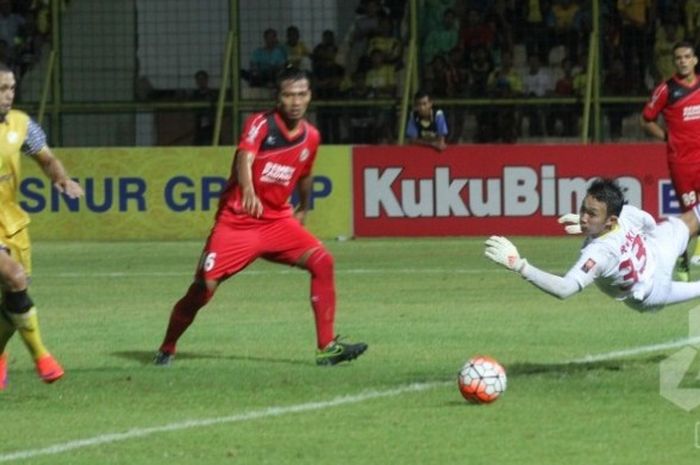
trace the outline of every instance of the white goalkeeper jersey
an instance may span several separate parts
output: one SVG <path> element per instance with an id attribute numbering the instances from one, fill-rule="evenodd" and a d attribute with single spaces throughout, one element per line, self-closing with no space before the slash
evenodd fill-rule
<path id="1" fill-rule="evenodd" d="M 649 241 L 649 236 L 656 230 L 656 222 L 651 215 L 633 206 L 625 205 L 619 217 L 618 224 L 613 230 L 597 238 L 588 238 L 584 241 L 579 259 L 563 278 L 575 280 L 581 289 L 594 282 L 603 292 L 616 299 L 623 300 L 630 298 L 641 301 L 650 294 L 653 284 L 654 273 L 657 266 L 656 248 L 653 241 Z"/>

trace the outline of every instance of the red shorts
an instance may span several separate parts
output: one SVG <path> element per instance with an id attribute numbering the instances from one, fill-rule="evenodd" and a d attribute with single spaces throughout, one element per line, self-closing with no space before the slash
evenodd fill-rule
<path id="1" fill-rule="evenodd" d="M 700 163 L 686 164 L 681 164 L 669 163 L 669 169 L 675 192 L 680 204 L 682 211 L 688 211 L 698 203 L 698 196 L 700 193 Z"/>
<path id="2" fill-rule="evenodd" d="M 229 216 L 223 215 L 218 217 L 205 246 L 198 266 L 196 277 L 208 280 L 218 280 L 225 279 L 237 273 L 259 258 L 292 265 L 297 262 L 302 255 L 312 249 L 323 247 L 320 241 L 309 232 L 293 217 L 264 221 L 249 221 L 239 222 Z"/>

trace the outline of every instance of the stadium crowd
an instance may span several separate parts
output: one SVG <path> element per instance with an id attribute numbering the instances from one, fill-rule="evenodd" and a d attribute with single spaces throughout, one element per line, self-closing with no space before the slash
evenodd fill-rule
<path id="1" fill-rule="evenodd" d="M 589 38 L 592 27 L 592 2 L 587 0 L 426 0 L 420 3 L 418 43 L 419 47 L 420 87 L 436 99 L 582 97 L 585 89 Z M 315 47 L 307 47 L 295 26 L 287 28 L 285 43 L 279 43 L 275 29 L 265 30 L 264 45 L 254 52 L 244 76 L 251 86 L 272 86 L 274 73 L 289 60 L 313 72 L 316 99 L 376 99 L 400 97 L 408 46 L 408 9 L 406 0 L 360 0 L 351 29 L 341 39 L 331 30 L 324 31 L 321 41 Z M 602 95 L 607 96 L 646 96 L 655 85 L 673 75 L 672 46 L 680 40 L 700 42 L 700 0 L 600 0 L 602 39 Z M 529 137 L 572 137 L 578 134 L 575 112 L 565 105 L 448 106 L 444 108 L 450 129 L 449 141 L 513 142 L 526 130 Z M 329 108 L 319 111 L 319 125 L 326 142 L 380 143 L 394 140 L 397 125 L 395 108 L 351 107 L 346 118 L 325 118 L 335 110 Z M 610 140 L 622 137 L 622 119 L 640 111 L 637 105 L 604 105 Z M 469 115 L 476 122 L 473 134 L 467 139 L 462 125 Z"/>

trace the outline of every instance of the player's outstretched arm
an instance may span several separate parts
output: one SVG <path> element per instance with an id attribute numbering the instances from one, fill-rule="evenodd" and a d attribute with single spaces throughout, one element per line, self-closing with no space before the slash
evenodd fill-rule
<path id="1" fill-rule="evenodd" d="M 33 156 L 45 174 L 52 182 L 55 188 L 61 193 L 66 195 L 70 198 L 74 199 L 84 196 L 83 188 L 75 181 L 69 177 L 60 160 L 56 157 L 48 146 L 45 146 Z"/>
<path id="2" fill-rule="evenodd" d="M 558 298 L 563 299 L 567 298 L 580 291 L 580 287 L 574 279 L 567 276 L 563 277 L 558 276 L 539 269 L 520 256 L 518 250 L 509 240 L 504 237 L 498 236 L 492 236 L 485 242 L 486 248 L 485 253 L 486 257 L 510 270 L 518 273 L 524 278 L 543 291 Z"/>
<path id="3" fill-rule="evenodd" d="M 263 212 L 263 206 L 254 189 L 252 177 L 252 165 L 255 158 L 255 153 L 247 150 L 238 150 L 235 156 L 235 166 L 237 178 L 241 190 L 243 207 L 246 212 L 255 218 L 259 218 Z"/>

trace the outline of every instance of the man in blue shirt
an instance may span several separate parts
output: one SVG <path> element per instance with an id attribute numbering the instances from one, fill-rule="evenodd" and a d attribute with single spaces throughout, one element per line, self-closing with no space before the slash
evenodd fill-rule
<path id="1" fill-rule="evenodd" d="M 443 110 L 433 108 L 433 101 L 427 92 L 423 91 L 418 91 L 414 97 L 414 111 L 411 112 L 406 129 L 406 134 L 410 144 L 428 146 L 440 151 L 444 151 L 447 146 L 445 140 L 448 133 L 448 128 Z"/>

